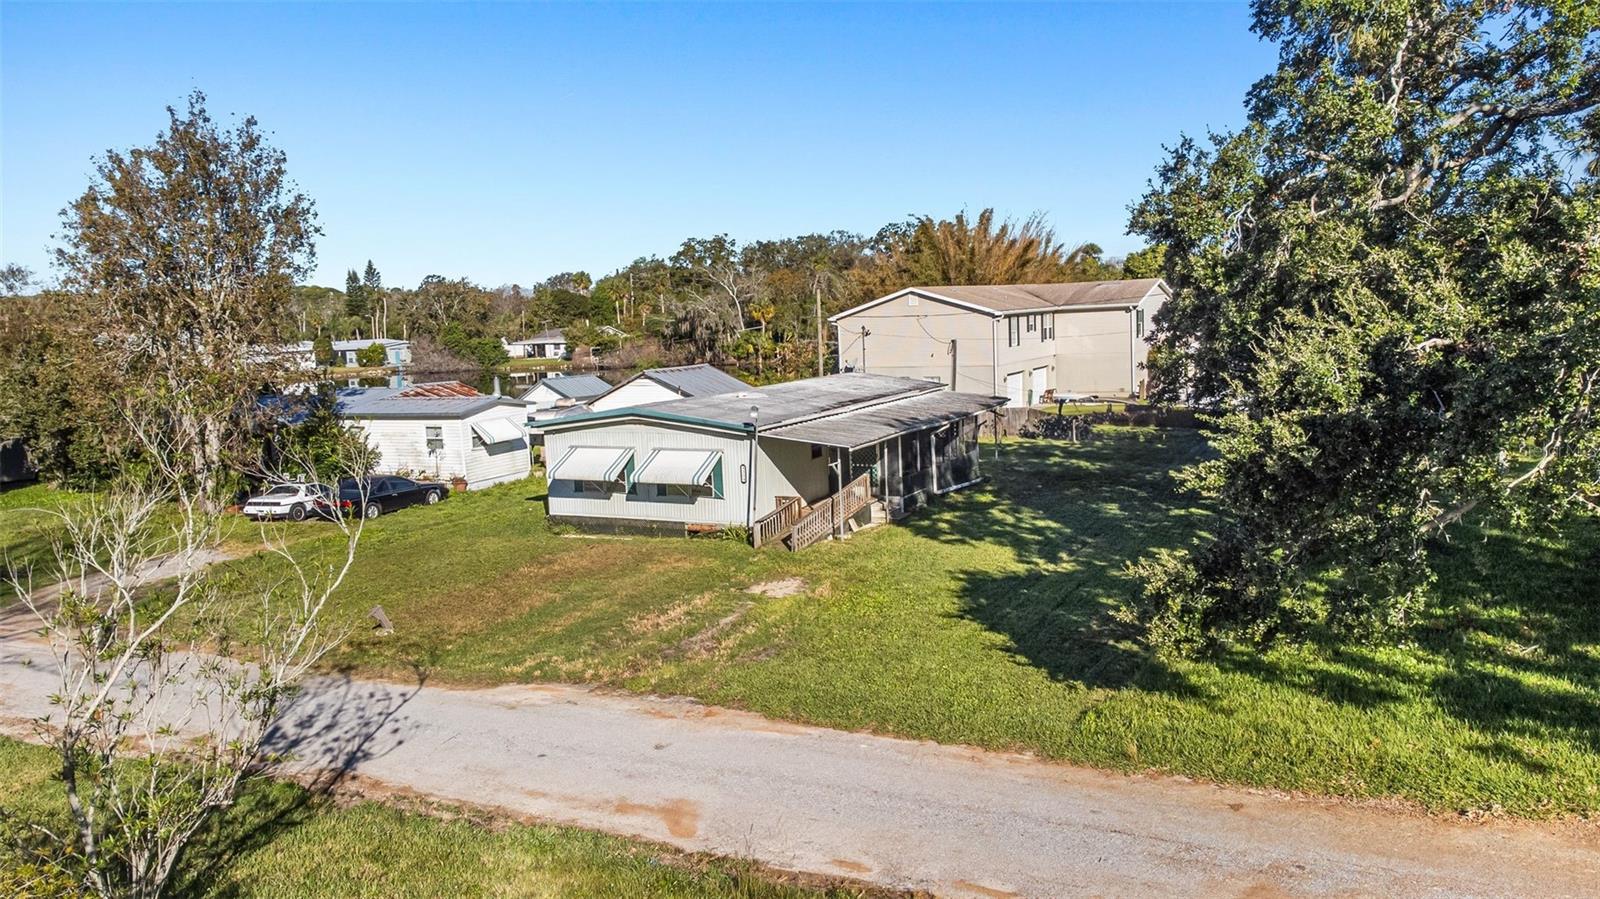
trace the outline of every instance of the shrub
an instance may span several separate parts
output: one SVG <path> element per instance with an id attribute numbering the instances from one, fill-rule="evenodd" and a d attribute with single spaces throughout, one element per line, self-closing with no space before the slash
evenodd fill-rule
<path id="1" fill-rule="evenodd" d="M 363 367 L 381 367 L 387 363 L 387 352 L 384 346 L 378 343 L 372 343 L 357 352 L 357 364 Z"/>

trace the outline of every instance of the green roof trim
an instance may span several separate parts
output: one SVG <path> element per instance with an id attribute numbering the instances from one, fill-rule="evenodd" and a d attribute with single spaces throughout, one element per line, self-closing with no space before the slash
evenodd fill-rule
<path id="1" fill-rule="evenodd" d="M 748 433 L 752 429 L 746 424 L 735 424 L 723 421 L 658 411 L 645 407 L 627 407 L 620 409 L 577 414 L 549 420 L 540 424 L 540 429 L 546 432 L 566 429 L 570 427 L 604 421 L 619 421 L 634 418 L 641 418 L 695 426 L 737 433 Z"/>

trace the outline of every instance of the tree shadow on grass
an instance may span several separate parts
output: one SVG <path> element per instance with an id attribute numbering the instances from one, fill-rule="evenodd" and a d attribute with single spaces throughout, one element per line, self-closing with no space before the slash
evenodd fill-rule
<path id="1" fill-rule="evenodd" d="M 1487 757 L 1544 772 L 1546 764 L 1516 745 L 1516 738 L 1564 741 L 1587 751 L 1600 751 L 1600 618 L 1593 606 L 1600 594 L 1600 521 L 1585 519 L 1566 523 L 1554 534 L 1527 536 L 1487 528 L 1462 532 L 1435 551 L 1442 605 L 1414 631 L 1406 649 L 1378 649 L 1314 636 L 1298 650 L 1263 652 L 1250 646 L 1224 650 L 1205 660 L 1221 671 L 1366 711 L 1409 702 L 1430 702 L 1483 735 L 1467 747 Z M 1006 637 L 1019 663 L 1038 668 L 1057 681 L 1110 689 L 1135 688 L 1207 703 L 1206 690 L 1141 648 L 1134 633 L 1111 614 L 1135 587 L 1123 567 L 1155 547 L 1182 547 L 1202 534 L 1211 517 L 1175 488 L 1169 472 L 1204 455 L 1204 443 L 1193 431 L 1123 432 L 1083 446 L 1038 441 L 1008 445 L 997 462 L 984 450 L 986 486 L 942 500 L 904 524 L 918 535 L 948 543 L 994 544 L 1007 548 L 1027 571 L 960 571 L 962 616 Z"/>
<path id="2" fill-rule="evenodd" d="M 997 461 L 985 447 L 983 465 L 990 482 L 973 491 L 948 497 L 904 523 L 914 533 L 941 542 L 997 545 L 1008 549 L 1025 571 L 968 570 L 959 572 L 962 616 L 1006 637 L 1019 662 L 1042 670 L 1053 679 L 1089 687 L 1147 689 L 1202 699 L 1198 687 L 1136 644 L 1132 631 L 1112 614 L 1133 587 L 1123 568 L 1155 546 L 1183 546 L 1210 518 L 1178 491 L 1170 476 L 1171 469 L 1202 457 L 1206 444 L 1195 431 L 1125 431 L 1081 445 L 1044 441 L 1007 444 Z"/>
<path id="3" fill-rule="evenodd" d="M 268 774 L 293 777 L 299 785 L 264 778 L 251 783 L 234 806 L 215 818 L 187 851 L 173 895 L 187 897 L 241 896 L 239 884 L 223 884 L 221 875 L 245 856 L 269 844 L 327 808 L 330 797 L 351 779 L 359 765 L 387 754 L 405 741 L 408 728 L 402 710 L 424 685 L 425 677 L 418 671 L 415 682 L 404 687 L 357 681 L 348 672 L 310 679 L 266 734 L 265 751 L 284 760 Z"/>

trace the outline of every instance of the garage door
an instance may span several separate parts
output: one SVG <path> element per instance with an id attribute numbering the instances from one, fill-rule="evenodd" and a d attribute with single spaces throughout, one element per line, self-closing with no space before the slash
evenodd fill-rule
<path id="1" fill-rule="evenodd" d="M 1005 380 L 1006 394 L 1008 398 L 1008 406 L 1022 406 L 1026 405 L 1024 372 L 1015 372 L 1007 375 Z"/>

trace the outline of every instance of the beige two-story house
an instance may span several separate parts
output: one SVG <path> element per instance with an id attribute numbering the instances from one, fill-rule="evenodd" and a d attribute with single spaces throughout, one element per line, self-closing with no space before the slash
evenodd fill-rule
<path id="1" fill-rule="evenodd" d="M 1162 279 L 1131 280 L 1051 284 L 909 287 L 832 316 L 840 369 L 937 380 L 959 391 L 1005 396 L 1012 407 L 1040 402 L 1046 393 L 1136 397 L 1143 392 L 1150 323 L 1155 313 L 1172 294 Z"/>

